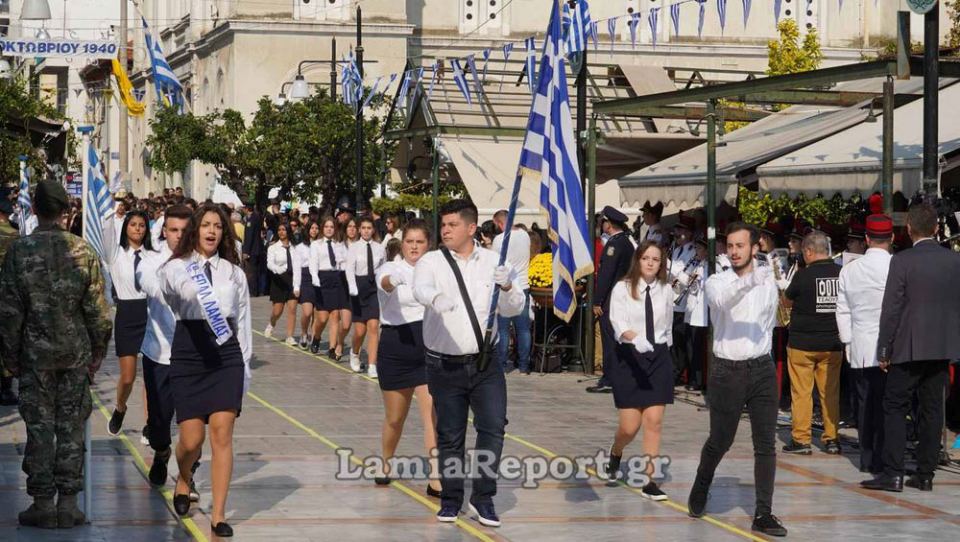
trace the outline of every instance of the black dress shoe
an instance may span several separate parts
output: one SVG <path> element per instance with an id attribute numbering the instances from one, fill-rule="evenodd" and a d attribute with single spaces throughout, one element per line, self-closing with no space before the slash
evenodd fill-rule
<path id="1" fill-rule="evenodd" d="M 161 486 L 165 484 L 168 472 L 167 464 L 171 454 L 171 450 L 169 447 L 164 450 L 155 453 L 148 477 L 151 484 L 157 486 Z"/>
<path id="2" fill-rule="evenodd" d="M 612 387 L 604 384 L 598 384 L 598 385 L 587 387 L 586 390 L 589 393 L 612 393 Z"/>
<path id="3" fill-rule="evenodd" d="M 189 513 L 190 505 L 190 499 L 188 494 L 175 494 L 173 498 L 173 502 L 174 508 L 177 514 L 182 517 L 187 515 Z"/>
<path id="4" fill-rule="evenodd" d="M 316 340 L 315 339 L 311 345 L 310 344 L 309 351 L 313 354 L 317 354 L 319 353 L 320 345 L 320 341 Z"/>
<path id="5" fill-rule="evenodd" d="M 688 516 L 695 518 L 699 518 L 703 516 L 705 512 L 705 508 L 708 498 L 710 484 L 697 477 L 695 480 L 688 499 Z"/>
<path id="6" fill-rule="evenodd" d="M 375 477 L 374 480 L 376 485 L 383 486 L 389 485 L 391 482 L 391 478 L 389 477 Z"/>
<path id="7" fill-rule="evenodd" d="M 911 476 L 905 481 L 904 485 L 922 491 L 933 491 L 933 486 L 932 479 L 926 478 L 922 478 L 919 476 Z"/>
<path id="8" fill-rule="evenodd" d="M 883 474 L 881 474 L 870 480 L 865 480 L 860 484 L 864 489 L 890 491 L 891 492 L 903 492 L 903 476 L 890 476 Z"/>
<path id="9" fill-rule="evenodd" d="M 233 537 L 233 529 L 227 522 L 221 522 L 212 526 L 212 531 L 215 536 L 220 537 Z"/>
<path id="10" fill-rule="evenodd" d="M 787 535 L 787 531 L 777 517 L 772 514 L 763 514 L 755 517 L 752 524 L 752 530 L 758 532 L 771 536 L 780 537 L 784 537 Z"/>
<path id="11" fill-rule="evenodd" d="M 426 493 L 429 497 L 437 498 L 441 498 L 442 492 L 434 489 L 428 484 L 427 488 Z"/>

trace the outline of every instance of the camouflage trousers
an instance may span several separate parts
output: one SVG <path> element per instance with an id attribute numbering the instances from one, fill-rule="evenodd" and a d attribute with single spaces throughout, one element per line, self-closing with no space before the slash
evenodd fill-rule
<path id="1" fill-rule="evenodd" d="M 92 410 L 92 402 L 89 392 L 89 376 L 86 368 L 42 371 L 24 369 L 19 380 L 19 412 L 26 425 L 27 439 L 22 469 L 27 474 L 27 493 L 34 497 L 54 497 L 57 493 L 68 495 L 79 493 L 83 486 L 84 433 L 85 422 Z"/>

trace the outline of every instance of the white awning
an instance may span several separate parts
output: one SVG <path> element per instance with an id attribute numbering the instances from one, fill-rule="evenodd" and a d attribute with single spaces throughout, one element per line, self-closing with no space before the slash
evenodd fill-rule
<path id="1" fill-rule="evenodd" d="M 775 193 L 786 193 L 792 196 L 802 193 L 812 197 L 820 193 L 828 197 L 838 192 L 845 196 L 858 192 L 868 194 L 880 190 L 882 166 L 882 116 L 877 122 L 860 124 L 774 160 L 757 169 L 760 189 Z M 919 189 L 922 181 L 923 118 L 923 100 L 917 100 L 894 110 L 894 166 L 893 191 L 902 191 L 908 197 Z M 960 102 L 960 85 L 952 85 L 939 91 L 939 156 L 943 157 L 960 149 L 960 126 L 954 106 Z"/>

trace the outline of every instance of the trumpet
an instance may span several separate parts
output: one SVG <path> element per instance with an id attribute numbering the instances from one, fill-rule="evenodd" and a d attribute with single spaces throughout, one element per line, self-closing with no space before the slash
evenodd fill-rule
<path id="1" fill-rule="evenodd" d="M 678 277 L 672 282 L 672 288 L 678 296 L 675 300 L 675 306 L 681 305 L 690 294 L 695 294 L 699 292 L 699 272 L 693 272 L 689 277 L 687 285 L 680 285 L 680 278 Z M 701 261 L 697 258 L 692 258 L 684 268 L 684 273 L 689 268 L 698 269 Z"/>
<path id="2" fill-rule="evenodd" d="M 783 303 L 784 293 L 778 290 L 779 298 L 776 315 L 778 327 L 788 327 L 791 320 L 791 309 L 787 308 Z M 782 272 L 778 256 L 774 253 L 767 254 L 767 263 L 771 266 L 775 280 L 779 282 L 782 277 Z"/>

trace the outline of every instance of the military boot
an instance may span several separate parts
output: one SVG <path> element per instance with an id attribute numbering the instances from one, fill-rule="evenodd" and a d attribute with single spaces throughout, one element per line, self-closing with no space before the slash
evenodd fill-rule
<path id="1" fill-rule="evenodd" d="M 57 504 L 57 523 L 59 528 L 66 529 L 85 524 L 86 519 L 84 513 L 77 507 L 77 497 L 75 494 L 71 495 L 66 495 L 60 494 Z"/>
<path id="2" fill-rule="evenodd" d="M 57 511 L 55 507 L 53 497 L 35 497 L 34 502 L 29 508 L 24 511 L 19 513 L 18 518 L 20 525 L 25 526 L 37 527 L 47 529 L 54 529 L 58 527 Z"/>

